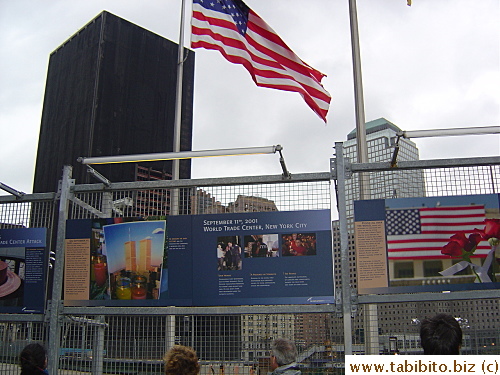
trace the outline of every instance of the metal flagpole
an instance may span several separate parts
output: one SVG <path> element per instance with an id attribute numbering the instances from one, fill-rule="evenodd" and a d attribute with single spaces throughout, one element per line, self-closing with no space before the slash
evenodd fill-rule
<path id="1" fill-rule="evenodd" d="M 173 144 L 173 152 L 180 152 L 180 138 L 182 114 L 182 89 L 183 75 L 184 53 L 184 30 L 185 8 L 185 0 L 181 0 L 181 14 L 179 38 L 178 50 L 177 71 L 176 99 L 174 129 Z M 170 215 L 178 215 L 179 211 L 179 189 L 171 189 L 170 210 Z M 179 180 L 180 161 L 177 159 L 172 161 L 172 180 Z"/>
<path id="2" fill-rule="evenodd" d="M 368 163 L 368 150 L 366 138 L 366 131 L 361 67 L 359 38 L 357 14 L 356 0 L 349 0 L 349 9 L 352 52 L 353 66 L 355 101 L 356 125 L 357 149 L 357 163 Z M 378 343 L 378 318 L 377 305 L 370 304 L 365 306 L 364 312 L 365 316 L 364 324 L 365 328 L 365 354 L 379 354 Z M 370 185 L 368 173 L 359 173 L 359 199 L 370 199 Z M 351 327 L 344 322 L 344 330 Z M 352 334 L 345 331 L 344 334 Z M 346 293 L 348 288 L 344 287 Z"/>
<path id="3" fill-rule="evenodd" d="M 359 37 L 357 17 L 357 13 L 356 0 L 349 0 L 350 27 L 351 31 L 351 39 L 353 66 L 354 82 L 355 102 L 356 124 L 357 148 L 357 161 L 360 163 L 368 162 L 368 154 L 366 138 L 364 102 L 362 83 Z M 364 196 L 367 192 L 369 197 L 369 187 L 365 187 L 365 184 L 360 184 L 360 198 L 364 200 Z"/>
<path id="4" fill-rule="evenodd" d="M 180 152 L 180 139 L 181 131 L 182 109 L 182 93 L 184 54 L 184 32 L 185 10 L 185 0 L 181 0 L 181 14 L 178 49 L 177 70 L 176 98 L 175 109 L 174 131 L 173 138 L 173 147 L 172 151 L 175 153 Z M 175 315 L 170 315 L 168 319 L 166 337 L 167 351 L 175 342 Z M 169 215 L 179 215 L 179 188 L 170 189 L 170 206 Z M 172 162 L 172 180 L 179 180 L 180 160 L 175 158 Z"/>

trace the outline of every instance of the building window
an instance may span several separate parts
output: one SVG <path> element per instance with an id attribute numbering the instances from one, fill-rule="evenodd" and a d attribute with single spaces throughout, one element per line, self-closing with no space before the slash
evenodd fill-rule
<path id="1" fill-rule="evenodd" d="M 414 271 L 413 262 L 398 262 L 394 264 L 394 272 L 395 278 L 413 278 L 414 276 Z"/>
<path id="2" fill-rule="evenodd" d="M 442 276 L 438 273 L 443 270 L 442 264 L 442 260 L 429 260 L 423 262 L 424 272 L 424 277 L 437 277 Z"/>

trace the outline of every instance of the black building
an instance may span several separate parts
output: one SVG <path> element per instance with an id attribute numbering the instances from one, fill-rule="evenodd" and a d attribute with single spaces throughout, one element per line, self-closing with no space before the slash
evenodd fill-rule
<path id="1" fill-rule="evenodd" d="M 86 167 L 77 162 L 78 157 L 122 155 L 173 151 L 173 143 L 178 45 L 160 36 L 107 12 L 103 12 L 59 47 L 50 55 L 36 164 L 33 192 L 55 192 L 65 164 L 73 165 L 73 176 L 78 184 L 96 182 L 86 171 Z M 194 52 L 185 49 L 186 60 L 184 64 L 181 139 L 181 151 L 191 150 L 192 139 Z M 138 165 L 134 163 L 95 166 L 97 170 L 113 182 L 132 181 L 137 180 Z M 141 167 L 155 170 L 170 176 L 172 161 L 141 163 Z M 181 160 L 180 165 L 180 178 L 190 178 L 191 168 L 190 160 Z"/>

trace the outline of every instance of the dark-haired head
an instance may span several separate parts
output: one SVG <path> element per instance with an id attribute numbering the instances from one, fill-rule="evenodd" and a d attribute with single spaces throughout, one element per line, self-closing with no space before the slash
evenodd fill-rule
<path id="1" fill-rule="evenodd" d="M 42 345 L 37 343 L 33 343 L 26 346 L 21 352 L 19 357 L 19 361 L 21 369 L 21 375 L 34 375 L 43 374 L 47 364 L 47 353 L 45 349 Z"/>
<path id="2" fill-rule="evenodd" d="M 433 317 L 422 320 L 420 331 L 421 345 L 424 350 L 424 355 L 456 355 L 460 354 L 460 349 L 462 341 L 462 331 L 459 324 L 453 316 L 445 314 L 439 314 Z"/>

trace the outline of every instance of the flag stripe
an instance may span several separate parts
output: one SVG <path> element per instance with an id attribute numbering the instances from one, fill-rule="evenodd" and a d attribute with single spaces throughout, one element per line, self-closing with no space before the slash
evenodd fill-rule
<path id="1" fill-rule="evenodd" d="M 217 50 L 230 62 L 243 65 L 250 74 L 257 86 L 272 88 L 300 93 L 306 102 L 325 122 L 331 97 L 321 84 L 321 80 L 324 75 L 303 62 L 255 12 L 249 9 L 246 33 L 241 34 L 235 23 L 234 17 L 227 13 L 222 8 L 218 9 L 214 8 L 219 4 L 194 0 L 192 18 L 192 48 L 201 48 Z M 224 0 L 224 4 L 233 4 L 231 0 Z"/>
<path id="2" fill-rule="evenodd" d="M 409 258 L 412 260 L 440 260 L 445 259 L 442 255 L 438 256 L 439 255 L 421 255 L 421 253 L 418 254 L 420 255 L 408 256 L 405 253 L 404 256 L 397 256 L 391 255 L 391 260 L 408 260 Z M 470 257 L 473 258 L 483 258 L 486 257 L 482 255 L 478 256 L 474 255 Z"/>
<path id="3" fill-rule="evenodd" d="M 444 257 L 440 254 L 436 253 L 436 251 L 432 250 L 410 250 L 406 251 L 402 251 L 394 252 L 390 254 L 391 260 L 393 257 L 397 257 L 409 259 L 413 259 L 416 257 L 427 257 L 432 256 L 436 259 L 450 259 L 450 257 Z M 473 258 L 479 258 L 486 257 L 488 251 L 482 250 L 470 257 Z M 454 259 L 460 259 L 458 258 L 451 258 Z"/>
<path id="4" fill-rule="evenodd" d="M 458 226 L 469 228 L 471 230 L 475 229 L 472 227 L 480 225 L 484 222 L 483 221 L 463 222 L 465 221 L 460 222 L 454 219 L 450 219 L 449 221 L 445 222 L 426 222 L 422 219 L 422 228 L 428 230 L 432 230 L 432 228 L 444 227 L 453 226 L 453 227 Z M 465 229 L 463 230 L 467 230 L 469 229 Z"/>
<path id="5" fill-rule="evenodd" d="M 424 218 L 439 219 L 453 219 L 472 218 L 484 218 L 484 213 L 476 213 L 478 214 L 474 214 L 466 215 L 468 214 L 460 215 L 434 215 L 424 216 Z"/>
<path id="6" fill-rule="evenodd" d="M 432 207 L 423 207 L 419 209 L 422 212 L 432 212 L 430 213 L 437 212 L 448 211 L 452 212 L 461 211 L 465 212 L 472 211 L 480 212 L 484 210 L 484 206 L 480 205 L 472 205 L 468 206 L 460 206 Z"/>
<path id="7" fill-rule="evenodd" d="M 395 248 L 390 248 L 387 250 L 391 253 L 399 251 L 412 251 L 416 250 L 423 251 L 431 250 L 434 251 L 438 251 L 440 255 L 441 254 L 441 250 L 443 247 L 446 243 L 444 243 L 444 245 L 440 247 L 437 243 L 433 246 L 426 246 L 414 244 L 405 244 L 408 246 L 399 246 Z M 487 254 L 489 250 L 490 252 L 491 247 L 479 246 L 474 253 L 475 254 L 482 253 Z"/>

